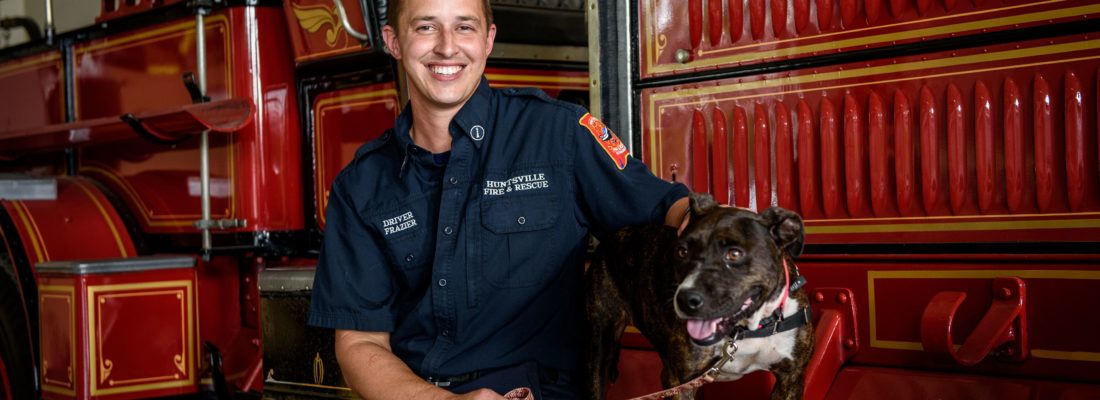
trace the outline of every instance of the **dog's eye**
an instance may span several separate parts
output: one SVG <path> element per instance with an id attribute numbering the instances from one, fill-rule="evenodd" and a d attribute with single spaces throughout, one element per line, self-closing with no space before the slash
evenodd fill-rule
<path id="1" fill-rule="evenodd" d="M 686 247 L 681 247 L 677 248 L 676 253 L 677 257 L 678 257 L 682 259 L 686 259 L 688 256 L 688 251 Z"/>
<path id="2" fill-rule="evenodd" d="M 736 261 L 743 257 L 744 253 L 740 249 L 736 248 L 729 248 L 727 251 L 725 256 L 727 261 Z"/>

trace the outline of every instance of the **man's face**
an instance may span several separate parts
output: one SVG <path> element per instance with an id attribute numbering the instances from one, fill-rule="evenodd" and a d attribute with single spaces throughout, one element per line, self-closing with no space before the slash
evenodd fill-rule
<path id="1" fill-rule="evenodd" d="M 410 84 L 410 94 L 412 101 L 437 109 L 459 108 L 474 92 L 485 69 L 485 63 L 492 48 L 496 30 L 495 25 L 487 26 L 481 0 L 405 0 L 405 7 L 395 24 L 398 28 L 388 25 L 383 28 L 383 35 L 387 48 L 394 57 L 402 63 Z"/>

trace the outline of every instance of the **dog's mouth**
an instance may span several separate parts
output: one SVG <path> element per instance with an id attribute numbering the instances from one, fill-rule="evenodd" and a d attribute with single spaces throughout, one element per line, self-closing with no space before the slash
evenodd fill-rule
<path id="1" fill-rule="evenodd" d="M 756 288 L 750 292 L 741 305 L 732 315 L 710 319 L 688 319 L 686 322 L 687 331 L 693 342 L 701 346 L 707 346 L 712 345 L 724 339 L 727 335 L 737 324 L 737 320 L 748 312 L 758 300 L 757 298 L 761 292 L 761 288 Z"/>

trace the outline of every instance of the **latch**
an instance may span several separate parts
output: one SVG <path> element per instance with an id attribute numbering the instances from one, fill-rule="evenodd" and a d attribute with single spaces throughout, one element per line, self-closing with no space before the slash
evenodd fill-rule
<path id="1" fill-rule="evenodd" d="M 1026 286 L 1022 279 L 1015 277 L 997 277 L 992 282 L 992 303 L 973 332 L 968 336 L 957 350 L 952 337 L 952 323 L 958 308 L 966 298 L 966 292 L 946 291 L 937 293 L 924 310 L 921 321 L 921 339 L 924 350 L 946 359 L 951 359 L 961 365 L 970 366 L 977 364 L 995 350 L 999 350 L 1012 360 L 1021 361 L 1026 358 L 1028 349 L 1026 325 Z"/>

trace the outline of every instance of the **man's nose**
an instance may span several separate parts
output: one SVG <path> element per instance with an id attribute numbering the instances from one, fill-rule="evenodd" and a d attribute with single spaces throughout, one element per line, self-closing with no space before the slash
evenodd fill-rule
<path id="1" fill-rule="evenodd" d="M 445 29 L 440 32 L 434 51 L 438 54 L 445 57 L 450 57 L 456 54 L 457 50 L 455 44 L 454 32 Z"/>

